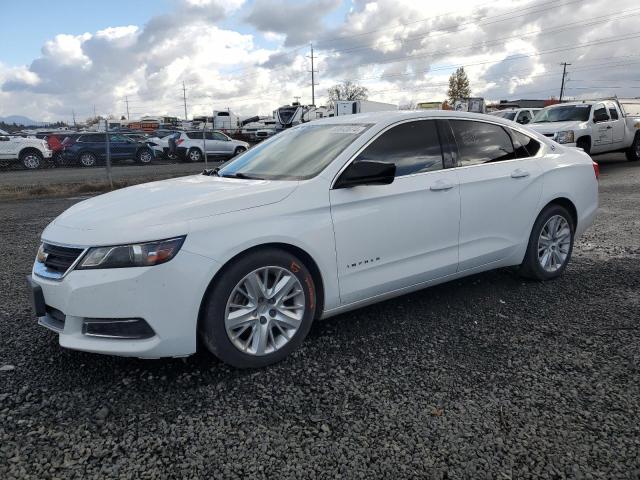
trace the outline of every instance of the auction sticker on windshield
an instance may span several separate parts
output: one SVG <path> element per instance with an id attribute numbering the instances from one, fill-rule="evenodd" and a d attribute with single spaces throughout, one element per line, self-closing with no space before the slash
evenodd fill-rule
<path id="1" fill-rule="evenodd" d="M 337 126 L 330 129 L 328 133 L 341 134 L 359 134 L 365 130 L 368 127 L 366 126 L 345 125 L 347 126 Z"/>

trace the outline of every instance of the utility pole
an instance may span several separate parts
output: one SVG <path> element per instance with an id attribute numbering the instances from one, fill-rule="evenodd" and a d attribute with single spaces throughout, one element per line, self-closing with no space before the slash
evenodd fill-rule
<path id="1" fill-rule="evenodd" d="M 311 59 L 311 71 L 310 69 L 311 77 L 311 83 L 312 101 L 312 105 L 316 106 L 315 105 L 315 85 L 316 87 L 315 79 L 315 75 L 317 72 L 314 68 L 314 59 L 317 57 L 314 57 L 313 49 L 313 45 L 311 43 L 310 45 L 310 56 L 306 57 Z"/>
<path id="2" fill-rule="evenodd" d="M 183 82 L 183 93 L 184 111 L 184 120 L 186 121 L 188 120 L 187 116 L 187 112 L 186 93 L 186 89 L 184 81 Z"/>
<path id="3" fill-rule="evenodd" d="M 561 87 L 559 99 L 560 104 L 562 101 L 565 88 L 565 84 L 566 70 L 567 66 L 569 66 L 572 64 L 565 62 L 561 63 L 562 66 L 563 64 L 563 70 L 561 86 Z"/>
<path id="4" fill-rule="evenodd" d="M 96 118 L 97 117 L 96 112 L 96 108 L 95 104 L 93 104 L 93 108 L 94 118 Z"/>
<path id="5" fill-rule="evenodd" d="M 127 116 L 127 120 L 130 120 L 129 115 L 129 105 L 128 98 L 129 97 L 125 96 L 125 100 Z"/>
<path id="6" fill-rule="evenodd" d="M 72 109 L 72 113 L 74 128 L 77 126 L 76 123 L 75 111 L 76 110 Z"/>
<path id="7" fill-rule="evenodd" d="M 109 123 L 109 119 L 105 117 L 105 136 L 106 144 L 105 142 L 106 148 L 106 163 L 107 177 L 111 190 L 113 190 L 113 182 L 111 168 L 111 151 L 110 144 Z"/>

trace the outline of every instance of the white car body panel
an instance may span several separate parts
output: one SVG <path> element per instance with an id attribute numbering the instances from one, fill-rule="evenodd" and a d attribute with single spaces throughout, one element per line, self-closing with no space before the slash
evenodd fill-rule
<path id="1" fill-rule="evenodd" d="M 578 149 L 565 148 L 510 121 L 461 112 L 415 111 L 373 113 L 318 120 L 318 124 L 365 124 L 372 125 L 314 178 L 297 181 L 248 180 L 197 175 L 131 187 L 81 202 L 60 215 L 43 231 L 42 240 L 57 244 L 87 247 L 141 242 L 187 235 L 181 250 L 171 262 L 153 267 L 71 271 L 58 282 L 33 275 L 33 280 L 42 287 L 46 302 L 71 318 L 59 338 L 62 346 L 88 351 L 140 357 L 181 356 L 195 352 L 198 312 L 207 288 L 224 265 L 247 250 L 269 244 L 280 244 L 300 250 L 314 262 L 321 278 L 324 318 L 373 302 L 488 269 L 521 263 L 533 223 L 545 204 L 562 197 L 574 203 L 578 216 L 577 236 L 592 223 L 597 207 L 597 185 L 591 159 Z M 350 160 L 380 132 L 402 121 L 461 118 L 500 124 L 536 138 L 543 146 L 536 157 L 434 171 L 396 178 L 390 185 L 332 189 L 333 183 Z M 110 339 L 85 338 L 80 329 L 83 317 L 132 317 L 146 318 L 158 335 L 152 339 L 126 342 Z M 513 171 L 527 171 L 529 176 L 512 178 Z M 448 184 L 447 190 L 431 189 Z"/>
<path id="2" fill-rule="evenodd" d="M 45 159 L 52 157 L 53 153 L 49 148 L 46 141 L 32 137 L 9 136 L 8 138 L 0 139 L 0 160 L 19 160 L 22 151 L 28 148 L 32 148 L 38 150 Z"/>

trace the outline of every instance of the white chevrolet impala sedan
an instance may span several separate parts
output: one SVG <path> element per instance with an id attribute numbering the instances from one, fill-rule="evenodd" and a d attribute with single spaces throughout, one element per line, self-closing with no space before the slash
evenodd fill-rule
<path id="1" fill-rule="evenodd" d="M 134 186 L 86 200 L 69 208 L 45 229 L 29 282 L 35 311 L 41 325 L 57 332 L 62 347 L 98 353 L 149 358 L 194 354 L 199 339 L 216 356 L 235 367 L 259 367 L 281 360 L 301 345 L 313 321 L 453 279 L 499 267 L 518 266 L 523 276 L 546 281 L 562 275 L 570 259 L 574 240 L 592 224 L 598 205 L 597 166 L 583 151 L 562 146 L 522 126 L 495 117 L 447 111 L 376 112 L 326 119 L 291 128 L 247 151 L 219 169 L 198 175 Z"/>

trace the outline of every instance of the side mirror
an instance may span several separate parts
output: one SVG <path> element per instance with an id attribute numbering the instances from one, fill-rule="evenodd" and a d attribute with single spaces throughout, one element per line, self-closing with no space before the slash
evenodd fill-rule
<path id="1" fill-rule="evenodd" d="M 0 141 L 8 141 L 11 139 L 8 136 L 0 135 Z"/>
<path id="2" fill-rule="evenodd" d="M 334 186 L 335 189 L 344 188 L 348 188 L 360 185 L 385 185 L 390 184 L 394 181 L 396 169 L 395 164 L 391 163 L 375 161 L 362 160 L 353 162 L 344 170 Z"/>

